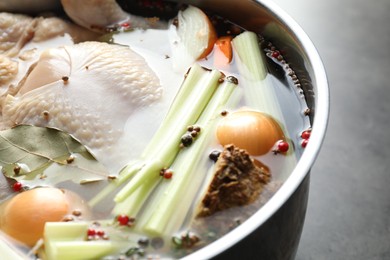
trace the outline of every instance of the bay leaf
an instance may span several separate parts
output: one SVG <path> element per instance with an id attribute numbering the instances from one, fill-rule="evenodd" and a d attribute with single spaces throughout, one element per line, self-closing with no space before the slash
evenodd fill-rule
<path id="1" fill-rule="evenodd" d="M 5 176 L 21 182 L 28 187 L 32 187 L 44 185 L 54 185 L 58 183 L 71 180 L 76 183 L 83 184 L 104 180 L 108 174 L 108 170 L 94 158 L 87 148 L 69 134 L 54 128 L 40 127 L 28 125 L 20 125 L 10 129 L 0 131 L 0 165 Z"/>

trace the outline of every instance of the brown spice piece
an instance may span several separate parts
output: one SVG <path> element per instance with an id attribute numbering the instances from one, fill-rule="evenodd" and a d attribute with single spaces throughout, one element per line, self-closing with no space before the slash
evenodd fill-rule
<path id="1" fill-rule="evenodd" d="M 72 215 L 76 216 L 77 217 L 81 216 L 82 215 L 82 211 L 77 209 L 72 211 Z"/>
<path id="2" fill-rule="evenodd" d="M 64 84 L 68 84 L 69 78 L 68 76 L 63 76 L 62 79 L 64 83 Z"/>
<path id="3" fill-rule="evenodd" d="M 69 215 L 65 216 L 62 220 L 64 222 L 71 222 L 75 220 L 73 216 Z"/>
<path id="4" fill-rule="evenodd" d="M 48 121 L 49 119 L 49 117 L 50 115 L 48 111 L 44 111 L 43 110 L 42 115 L 44 119 L 44 120 Z"/>
<path id="5" fill-rule="evenodd" d="M 110 175 L 108 176 L 107 177 L 108 180 L 113 180 L 117 179 L 117 176 L 113 175 Z"/>
<path id="6" fill-rule="evenodd" d="M 73 163 L 75 159 L 76 158 L 72 155 L 71 155 L 66 159 L 66 163 L 69 164 Z"/>
<path id="7" fill-rule="evenodd" d="M 264 185 L 270 181 L 270 174 L 267 167 L 258 167 L 245 150 L 237 148 L 233 145 L 227 145 L 219 156 L 214 177 L 205 196 L 202 201 L 198 215 L 199 217 L 203 217 L 211 215 L 216 212 L 236 206 L 245 205 L 249 204 L 255 201 L 261 193 Z"/>
<path id="8" fill-rule="evenodd" d="M 307 108 L 304 110 L 304 115 L 306 116 L 310 115 L 311 111 L 311 109 Z"/>
<path id="9" fill-rule="evenodd" d="M 13 170 L 16 176 L 17 175 L 20 173 L 21 169 L 22 168 L 18 165 L 16 165 Z"/>

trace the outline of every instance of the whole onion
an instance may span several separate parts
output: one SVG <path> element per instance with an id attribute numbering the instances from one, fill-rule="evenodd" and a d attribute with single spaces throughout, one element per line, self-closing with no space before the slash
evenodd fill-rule
<path id="1" fill-rule="evenodd" d="M 217 128 L 217 139 L 221 145 L 233 144 L 238 147 L 245 150 L 250 154 L 256 156 L 265 154 L 273 148 L 276 142 L 285 139 L 283 132 L 277 121 L 267 114 L 258 111 L 248 110 L 241 110 L 228 114 L 226 117 L 222 119 Z"/>

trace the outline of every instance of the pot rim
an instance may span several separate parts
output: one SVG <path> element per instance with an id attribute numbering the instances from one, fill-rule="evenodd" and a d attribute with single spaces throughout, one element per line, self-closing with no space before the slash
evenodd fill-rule
<path id="1" fill-rule="evenodd" d="M 328 123 L 329 113 L 329 89 L 328 82 L 324 66 L 317 50 L 309 37 L 295 20 L 289 15 L 284 10 L 271 0 L 252 0 L 259 3 L 273 15 L 290 29 L 303 48 L 313 69 L 313 86 L 315 86 L 315 114 L 312 126 L 312 130 L 309 142 L 296 166 L 291 174 L 271 199 L 254 214 L 239 226 L 222 237 L 208 245 L 181 259 L 189 260 L 208 259 L 217 255 L 231 247 L 247 236 L 268 220 L 291 196 L 298 187 L 309 172 L 318 155 L 324 139 Z"/>

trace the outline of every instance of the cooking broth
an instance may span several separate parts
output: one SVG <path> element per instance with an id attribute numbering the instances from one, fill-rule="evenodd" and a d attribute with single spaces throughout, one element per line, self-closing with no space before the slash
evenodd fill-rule
<path id="1" fill-rule="evenodd" d="M 288 177 L 304 149 L 303 143 L 306 139 L 301 136 L 303 131 L 310 130 L 309 112 L 303 92 L 299 87 L 299 80 L 288 63 L 279 52 L 276 46 L 259 36 L 260 44 L 266 59 L 268 72 L 265 80 L 274 87 L 276 95 L 284 120 L 283 128 L 291 145 L 289 153 L 285 155 L 271 151 L 264 155 L 252 156 L 252 158 L 260 161 L 268 167 L 272 177 L 270 182 L 264 185 L 264 190 L 256 200 L 248 205 L 223 210 L 205 218 L 194 218 L 196 209 L 207 186 L 206 180 L 210 178 L 211 173 L 214 163 L 208 157 L 212 151 L 222 149 L 215 135 L 211 136 L 202 158 L 196 165 L 196 172 L 202 172 L 203 178 L 198 178 L 197 183 L 189 186 L 183 199 L 192 201 L 191 196 L 197 200 L 191 203 L 182 218 L 183 222 L 174 233 L 156 236 L 147 234 L 137 227 L 145 222 L 142 217 L 149 214 L 154 207 L 142 207 L 136 210 L 137 216 L 128 216 L 136 218 L 133 226 L 126 228 L 114 223 L 118 218 L 117 212 L 113 213 L 115 193 L 114 191 L 92 205 L 91 210 L 92 217 L 83 220 L 91 221 L 91 227 L 97 230 L 101 227 L 104 232 L 109 235 L 109 239 L 121 245 L 120 250 L 107 255 L 102 259 L 114 259 L 120 255 L 126 254 L 129 259 L 136 258 L 176 258 L 184 256 L 204 246 L 230 231 L 244 221 L 260 208 L 278 189 Z M 116 151 L 121 151 L 119 160 L 107 152 L 107 157 L 103 165 L 109 169 L 110 174 L 117 174 L 122 167 L 140 157 L 148 143 L 158 129 L 181 86 L 184 77 L 189 67 L 183 66 L 174 66 L 172 59 L 172 40 L 171 35 L 175 27 L 171 25 L 168 29 L 148 29 L 120 30 L 113 34 L 109 34 L 101 39 L 117 44 L 131 46 L 132 50 L 142 56 L 150 67 L 157 75 L 164 90 L 164 94 L 158 102 L 140 108 L 127 120 L 121 137 L 117 142 Z M 239 84 L 242 79 L 237 67 L 237 60 L 235 56 L 230 64 L 216 65 L 217 49 L 215 49 L 206 58 L 196 61 L 203 67 L 210 69 L 216 68 L 226 75 L 233 76 L 238 79 L 238 92 L 232 95 L 237 99 L 225 106 L 226 111 L 232 112 L 248 105 L 243 93 L 247 91 Z M 110 184 L 111 180 L 104 180 L 99 182 L 80 185 L 68 181 L 57 183 L 56 187 L 76 192 L 86 201 L 91 202 L 106 186 Z M 155 199 L 165 193 L 164 188 L 168 185 L 166 180 L 162 180 L 146 199 L 144 203 L 157 203 Z M 234 24 L 224 21 L 223 28 L 239 28 Z M 11 242 L 25 252 L 29 252 L 30 249 Z M 126 183 L 117 187 L 116 191 L 120 190 Z M 86 240 L 96 240 L 87 236 Z M 220 37 L 224 34 L 219 28 Z M 183 210 L 178 206 L 177 211 Z"/>

